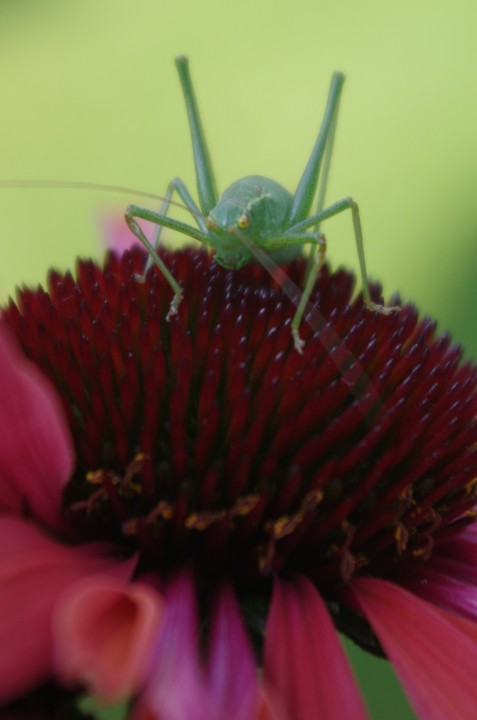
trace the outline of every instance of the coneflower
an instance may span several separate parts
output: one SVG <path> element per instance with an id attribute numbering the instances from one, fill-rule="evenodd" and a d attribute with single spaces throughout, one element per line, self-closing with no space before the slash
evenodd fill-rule
<path id="1" fill-rule="evenodd" d="M 337 630 L 391 661 L 419 718 L 474 718 L 477 711 L 477 533 L 474 512 L 477 472 L 476 367 L 461 361 L 461 351 L 409 305 L 388 316 L 372 313 L 353 294 L 353 276 L 323 269 L 312 301 L 324 316 L 320 329 L 302 328 L 305 354 L 295 352 L 289 328 L 294 307 L 260 266 L 227 272 L 201 251 L 186 250 L 163 256 L 185 291 L 178 315 L 166 323 L 171 291 L 154 268 L 138 283 L 145 257 L 138 247 L 119 256 L 110 253 L 103 267 L 79 261 L 76 276 L 51 272 L 47 290 L 24 290 L 4 309 L 0 340 L 0 638 L 0 698 L 6 713 L 32 698 L 88 691 L 105 703 L 128 702 L 133 720 L 357 720 L 367 714 L 341 648 Z M 286 270 L 298 283 L 305 266 L 297 261 Z"/>

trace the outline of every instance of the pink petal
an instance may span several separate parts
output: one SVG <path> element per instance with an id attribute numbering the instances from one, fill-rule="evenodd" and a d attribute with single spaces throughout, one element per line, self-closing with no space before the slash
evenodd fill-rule
<path id="1" fill-rule="evenodd" d="M 190 572 L 184 570 L 172 580 L 168 589 L 166 599 L 166 611 L 162 633 L 149 683 L 133 716 L 135 720 L 215 720 L 204 676 L 200 666 L 199 653 L 199 635 L 194 581 Z"/>
<path id="2" fill-rule="evenodd" d="M 31 513 L 37 519 L 50 528 L 61 529 L 60 511 L 62 499 L 62 490 L 72 471 L 74 459 L 72 443 L 60 401 L 51 385 L 33 364 L 26 359 L 4 326 L 0 324 L 0 508 L 19 514 Z"/>
<path id="3" fill-rule="evenodd" d="M 143 248 L 141 243 L 132 232 L 126 223 L 123 215 L 119 213 L 103 213 L 100 218 L 100 223 L 101 237 L 106 248 L 116 251 L 118 253 L 122 253 L 129 249 L 134 245 L 138 245 Z M 141 226 L 147 238 L 152 239 L 158 227 L 146 221 L 142 221 Z"/>
<path id="4" fill-rule="evenodd" d="M 273 690 L 266 685 L 260 687 L 257 678 L 256 660 L 231 587 L 223 587 L 219 592 L 213 612 L 207 663 L 207 674 L 202 672 L 195 592 L 193 580 L 189 573 L 183 572 L 173 580 L 167 595 L 167 614 L 157 656 L 156 667 L 151 676 L 149 684 L 133 716 L 135 720 L 234 720 L 290 720 L 280 706 Z"/>
<path id="5" fill-rule="evenodd" d="M 431 558 L 425 563 L 412 563 L 404 566 L 399 576 L 394 576 L 397 582 L 421 597 L 445 609 L 453 611 L 473 621 L 477 621 L 477 531 L 472 524 L 443 544 L 439 544 L 434 550 Z"/>
<path id="6" fill-rule="evenodd" d="M 475 569 L 477 566 L 477 523 L 473 523 L 446 542 L 438 545 L 432 555 L 438 555 L 444 557 L 448 557 L 465 562 Z"/>
<path id="7" fill-rule="evenodd" d="M 253 718 L 253 720 L 295 720 L 290 718 L 286 712 L 280 699 L 269 683 L 262 682 L 260 689 L 259 706 L 257 714 Z"/>
<path id="8" fill-rule="evenodd" d="M 55 663 L 60 677 L 68 684 L 84 684 L 101 702 L 110 703 L 126 700 L 140 689 L 148 672 L 153 649 L 162 619 L 163 599 L 152 587 L 137 583 L 125 588 L 118 581 L 102 576 L 96 576 L 73 585 L 61 598 L 54 615 Z"/>
<path id="9" fill-rule="evenodd" d="M 259 693 L 256 663 L 233 591 L 229 585 L 221 589 L 213 615 L 208 661 L 209 685 L 213 699 L 217 719 L 228 718 L 235 720 L 251 720 L 257 715 L 259 704 Z"/>
<path id="10" fill-rule="evenodd" d="M 477 595 L 476 568 L 468 563 L 458 561 L 448 558 L 441 558 L 433 556 L 430 561 L 414 565 L 409 568 L 409 572 L 400 579 L 400 583 L 415 594 L 444 609 L 453 611 L 473 621 L 477 621 Z"/>
<path id="11" fill-rule="evenodd" d="M 333 624 L 324 603 L 313 586 L 307 579 L 300 577 L 293 584 L 276 579 L 274 587 L 271 608 L 267 622 L 265 650 L 265 675 L 282 699 L 289 717 L 295 720 L 357 720 L 367 715 Z"/>
<path id="12" fill-rule="evenodd" d="M 0 521 L 0 649 L 0 703 L 12 700 L 52 674 L 52 637 L 51 620 L 54 607 L 61 593 L 72 583 L 92 573 L 107 572 L 126 578 L 133 572 L 131 562 L 119 564 L 108 556 L 105 546 L 95 545 L 73 548 L 61 545 L 48 538 L 34 527 L 19 519 L 4 516 Z"/>
<path id="13" fill-rule="evenodd" d="M 473 720 L 477 713 L 477 634 L 475 625 L 448 612 L 439 609 L 391 582 L 373 578 L 358 578 L 352 581 L 350 588 L 380 641 L 387 655 L 393 664 L 415 710 L 421 720 Z"/>

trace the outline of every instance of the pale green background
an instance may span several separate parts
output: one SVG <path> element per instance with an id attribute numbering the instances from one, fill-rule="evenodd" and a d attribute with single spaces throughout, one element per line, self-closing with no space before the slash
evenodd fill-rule
<path id="1" fill-rule="evenodd" d="M 170 179 L 178 174 L 193 188 L 193 165 L 183 103 L 172 59 L 179 52 L 189 54 L 220 187 L 248 173 L 267 174 L 293 189 L 302 171 L 320 122 L 331 72 L 341 68 L 348 76 L 342 104 L 329 198 L 331 202 L 351 193 L 361 207 L 370 275 L 383 281 L 388 295 L 396 289 L 451 329 L 470 353 L 477 357 L 475 280 L 477 263 L 477 120 L 476 47 L 477 3 L 473 0 L 402 0 L 393 3 L 373 0 L 200 0 L 0 0 L 0 56 L 1 114 L 0 178 L 72 179 L 114 183 L 162 193 Z M 0 190 L 0 297 L 4 299 L 18 282 L 41 282 L 49 266 L 68 268 L 78 254 L 99 255 L 98 215 L 106 208 L 123 207 L 129 199 L 80 192 Z M 349 216 L 328 222 L 329 256 L 333 264 L 358 265 Z M 405 712 L 377 674 L 386 664 L 371 663 L 372 684 L 364 666 L 375 718 L 405 718 Z"/>

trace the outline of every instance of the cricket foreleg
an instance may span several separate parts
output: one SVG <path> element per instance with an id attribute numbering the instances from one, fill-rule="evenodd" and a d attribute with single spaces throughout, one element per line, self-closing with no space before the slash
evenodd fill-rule
<path id="1" fill-rule="evenodd" d="M 172 198 L 173 193 L 175 190 L 196 221 L 200 229 L 206 234 L 207 230 L 201 212 L 192 198 L 186 186 L 180 178 L 174 178 L 169 184 L 166 191 L 163 202 L 159 210 L 159 215 L 167 216 Z M 157 228 L 152 242 L 151 243 L 155 250 L 158 248 L 162 231 L 164 226 L 157 224 Z M 155 261 L 152 255 L 149 253 L 143 274 L 136 278 L 143 282 L 148 271 Z"/>
<path id="2" fill-rule="evenodd" d="M 281 279 L 277 278 L 278 266 L 291 260 L 292 256 L 286 257 L 287 249 L 292 251 L 294 258 L 298 255 L 304 245 L 311 245 L 313 253 L 313 263 L 308 266 L 304 287 L 298 302 L 294 299 L 297 308 L 292 321 L 291 331 L 295 348 L 299 353 L 303 353 L 304 342 L 299 335 L 299 327 L 317 276 L 323 264 L 326 250 L 326 238 L 321 232 L 315 231 L 288 232 L 282 235 L 271 238 L 267 238 L 267 242 L 259 246 L 244 234 L 236 230 L 236 235 L 279 284 Z"/>
<path id="3" fill-rule="evenodd" d="M 207 245 L 207 236 L 199 230 L 186 224 L 168 217 L 164 214 L 157 213 L 137 206 L 132 205 L 127 208 L 125 215 L 126 222 L 133 233 L 145 247 L 153 261 L 157 266 L 164 277 L 172 289 L 174 294 L 166 319 L 170 320 L 172 316 L 177 313 L 177 309 L 183 296 L 183 291 L 181 287 L 170 272 L 165 264 L 158 254 L 156 249 L 151 243 L 145 235 L 136 219 L 142 219 L 153 223 L 161 227 L 166 227 L 170 228 L 195 239 L 202 243 Z"/>
<path id="4" fill-rule="evenodd" d="M 316 250 L 313 245 L 309 257 L 311 262 L 308 263 L 305 285 L 291 325 L 291 332 L 296 350 L 301 354 L 303 353 L 304 343 L 299 334 L 299 328 L 307 305 L 318 275 L 324 263 L 326 251 L 326 237 L 320 233 L 318 235 L 319 244 Z"/>
<path id="5" fill-rule="evenodd" d="M 318 224 L 346 210 L 351 210 L 356 244 L 357 248 L 360 270 L 363 298 L 366 305 L 371 310 L 384 314 L 389 314 L 400 310 L 399 306 L 391 306 L 387 307 L 372 301 L 370 293 L 366 267 L 362 229 L 358 205 L 352 198 L 345 198 L 314 215 L 310 216 L 303 221 L 289 228 L 289 233 L 296 233 Z"/>

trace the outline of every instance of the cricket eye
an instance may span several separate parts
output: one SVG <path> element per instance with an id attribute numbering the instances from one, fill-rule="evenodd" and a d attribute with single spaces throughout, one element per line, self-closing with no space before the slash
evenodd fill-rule
<path id="1" fill-rule="evenodd" d="M 205 219 L 205 224 L 208 229 L 213 231 L 218 229 L 218 226 L 216 222 L 209 216 L 208 215 Z"/>
<path id="2" fill-rule="evenodd" d="M 245 214 L 241 214 L 237 220 L 237 227 L 240 229 L 244 229 L 248 228 L 250 224 L 250 220 L 248 216 Z"/>

